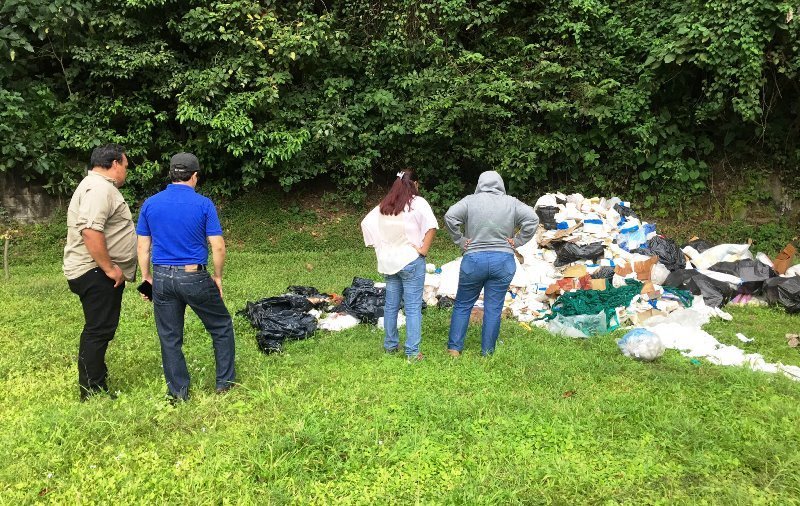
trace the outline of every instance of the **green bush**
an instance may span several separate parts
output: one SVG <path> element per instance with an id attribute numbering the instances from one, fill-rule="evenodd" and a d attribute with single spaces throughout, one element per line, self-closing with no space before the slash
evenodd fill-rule
<path id="1" fill-rule="evenodd" d="M 507 179 L 510 192 L 533 194 L 555 186 L 641 198 L 649 206 L 663 205 L 706 191 L 710 159 L 723 155 L 746 156 L 755 153 L 773 157 L 781 167 L 794 168 L 799 158 L 797 119 L 798 28 L 789 3 L 752 0 L 728 0 L 673 2 L 566 0 L 532 4 L 524 1 L 404 0 L 386 3 L 373 0 L 275 2 L 250 0 L 5 0 L 0 14 L 0 130 L 5 138 L 0 153 L 0 171 L 16 170 L 31 179 L 43 179 L 55 193 L 73 188 L 93 146 L 110 141 L 125 143 L 136 166 L 131 174 L 132 189 L 143 195 L 161 184 L 169 155 L 176 150 L 194 150 L 208 169 L 214 193 L 229 195 L 264 181 L 278 181 L 285 189 L 326 174 L 353 200 L 360 200 L 375 177 L 408 165 L 419 169 L 434 200 L 444 206 L 481 170 L 498 169 Z"/>

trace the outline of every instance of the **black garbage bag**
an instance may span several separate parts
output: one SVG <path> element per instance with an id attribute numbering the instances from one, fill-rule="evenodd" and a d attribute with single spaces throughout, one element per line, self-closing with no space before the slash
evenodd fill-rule
<path id="1" fill-rule="evenodd" d="M 557 230 L 557 222 L 554 216 L 558 213 L 559 209 L 558 207 L 548 206 L 537 207 L 535 211 L 539 219 L 540 223 L 544 226 L 545 230 Z"/>
<path id="2" fill-rule="evenodd" d="M 350 287 L 359 288 L 374 288 L 374 281 L 368 278 L 354 277 Z"/>
<path id="3" fill-rule="evenodd" d="M 789 314 L 800 313 L 800 276 L 795 276 L 791 277 L 773 277 L 766 281 L 763 286 L 763 291 L 767 301 L 771 304 L 778 304 L 784 307 Z"/>
<path id="4" fill-rule="evenodd" d="M 663 284 L 665 286 L 688 290 L 694 295 L 702 295 L 706 305 L 713 307 L 722 307 L 734 297 L 737 292 L 737 288 L 726 282 L 720 281 L 702 274 L 694 269 L 682 269 L 671 272 Z"/>
<path id="5" fill-rule="evenodd" d="M 586 245 L 579 245 L 571 243 L 561 242 L 553 244 L 553 246 L 557 254 L 557 258 L 554 264 L 555 268 L 570 264 L 579 260 L 596 260 L 603 256 L 605 250 L 603 243 L 599 242 Z"/>
<path id="6" fill-rule="evenodd" d="M 283 349 L 283 339 L 271 339 L 263 337 L 257 336 L 256 338 L 257 344 L 260 350 L 267 355 L 275 353 L 282 353 Z"/>
<path id="7" fill-rule="evenodd" d="M 615 273 L 615 267 L 603 266 L 595 270 L 591 275 L 592 279 L 610 279 L 614 277 Z"/>
<path id="8" fill-rule="evenodd" d="M 313 333 L 317 327 L 317 320 L 313 315 L 299 311 L 287 310 L 265 313 L 259 321 L 257 339 L 267 339 L 278 340 L 288 339 L 299 340 L 304 339 Z"/>
<path id="9" fill-rule="evenodd" d="M 341 304 L 332 310 L 336 312 L 346 312 L 357 318 L 362 322 L 375 324 L 379 318 L 383 316 L 385 301 L 385 288 L 376 288 L 373 281 L 368 279 L 355 277 L 351 286 L 343 290 L 343 300 Z"/>
<path id="10" fill-rule="evenodd" d="M 742 283 L 739 288 L 739 293 L 752 294 L 759 294 L 762 290 L 764 283 L 769 279 L 777 276 L 777 273 L 767 265 L 757 260 L 749 259 L 744 259 L 734 262 L 720 262 L 710 267 L 710 270 L 736 276 L 742 279 Z"/>
<path id="11" fill-rule="evenodd" d="M 286 294 L 281 296 L 265 298 L 255 302 L 247 302 L 246 307 L 237 313 L 246 317 L 253 327 L 257 329 L 256 339 L 259 349 L 267 354 L 282 352 L 282 344 L 285 339 L 303 339 L 314 333 L 317 327 L 317 321 L 315 317 L 307 313 L 313 306 L 305 296 L 294 294 Z"/>
<path id="12" fill-rule="evenodd" d="M 303 312 L 309 311 L 313 307 L 306 297 L 299 295 L 288 294 L 279 296 L 261 299 L 255 302 L 247 302 L 245 309 L 238 312 L 246 317 L 255 328 L 259 328 L 259 322 L 264 315 L 273 312 L 288 310 L 293 310 Z"/>
<path id="13" fill-rule="evenodd" d="M 294 285 L 287 287 L 286 292 L 288 293 L 305 296 L 306 297 L 314 297 L 322 295 L 315 287 L 307 286 L 301 286 Z"/>
<path id="14" fill-rule="evenodd" d="M 331 301 L 331 296 L 328 294 L 320 293 L 315 287 L 307 286 L 297 286 L 293 285 L 286 288 L 288 293 L 305 297 L 314 309 L 324 309 Z"/>
<path id="15" fill-rule="evenodd" d="M 700 253 L 701 253 L 714 246 L 710 243 L 701 239 L 696 239 L 684 245 L 684 247 L 689 246 L 693 248 Z"/>
<path id="16" fill-rule="evenodd" d="M 622 217 L 626 218 L 631 217 L 639 220 L 639 216 L 629 207 L 624 206 L 618 203 L 614 205 L 614 210 L 618 212 Z"/>
<path id="17" fill-rule="evenodd" d="M 437 306 L 439 308 L 451 308 L 454 306 L 455 300 L 452 298 L 448 296 L 440 296 L 438 297 Z"/>
<path id="18" fill-rule="evenodd" d="M 686 265 L 685 255 L 675 242 L 674 240 L 669 239 L 656 235 L 647 242 L 647 256 L 657 255 L 660 262 L 666 266 L 668 270 L 673 271 L 681 269 L 685 269 Z"/>

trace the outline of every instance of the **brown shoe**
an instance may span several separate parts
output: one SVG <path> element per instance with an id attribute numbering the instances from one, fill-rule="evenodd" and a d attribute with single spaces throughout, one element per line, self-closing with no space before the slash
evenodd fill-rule
<path id="1" fill-rule="evenodd" d="M 452 349 L 447 349 L 447 352 L 450 356 L 455 357 L 460 357 L 461 353 L 462 352 Z"/>
<path id="2" fill-rule="evenodd" d="M 414 355 L 407 356 L 407 361 L 410 363 L 422 361 L 424 359 L 424 355 L 421 353 L 416 353 L 418 354 Z"/>

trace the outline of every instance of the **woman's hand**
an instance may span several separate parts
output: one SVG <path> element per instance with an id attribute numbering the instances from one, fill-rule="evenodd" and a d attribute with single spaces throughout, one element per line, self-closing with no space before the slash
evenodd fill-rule
<path id="1" fill-rule="evenodd" d="M 418 252 L 420 256 L 425 257 L 427 256 L 428 251 L 422 247 L 415 247 L 416 251 Z"/>

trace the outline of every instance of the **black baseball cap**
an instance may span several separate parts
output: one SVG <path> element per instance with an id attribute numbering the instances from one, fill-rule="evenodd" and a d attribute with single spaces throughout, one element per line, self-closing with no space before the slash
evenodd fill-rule
<path id="1" fill-rule="evenodd" d="M 200 172 L 200 166 L 198 158 L 194 154 L 183 152 L 173 155 L 170 161 L 170 174 L 180 174 L 178 175 L 190 174 L 196 172 Z"/>

